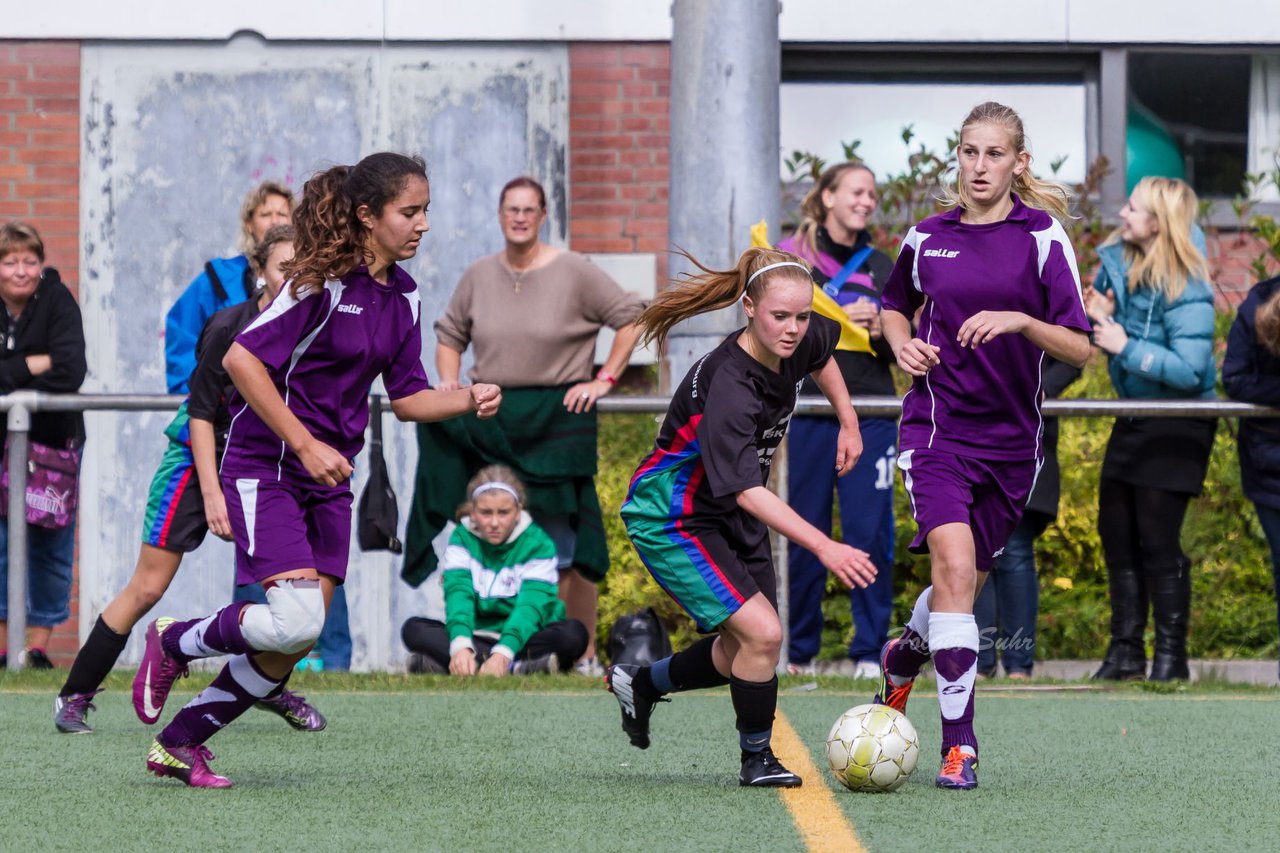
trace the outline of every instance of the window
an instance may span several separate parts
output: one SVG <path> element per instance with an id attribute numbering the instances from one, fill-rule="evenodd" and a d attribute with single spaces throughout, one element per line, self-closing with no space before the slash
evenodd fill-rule
<path id="1" fill-rule="evenodd" d="M 1073 183 L 1083 180 L 1086 169 L 1086 99 L 1084 83 L 950 83 L 940 82 L 783 82 L 780 101 L 781 146 L 784 159 L 797 150 L 814 153 L 832 163 L 843 159 L 841 143 L 860 141 L 857 153 L 882 178 L 906 170 L 908 154 L 923 145 L 945 157 L 946 144 L 970 109 L 981 102 L 995 100 L 1013 107 L 1022 117 L 1033 156 L 1033 169 L 1039 177 Z M 915 134 L 909 149 L 902 139 L 902 130 L 910 124 Z M 1056 175 L 1050 166 L 1060 163 Z"/>
<path id="2" fill-rule="evenodd" d="M 1211 197 L 1235 196 L 1241 189 L 1249 158 L 1250 86 L 1254 60 L 1248 54 L 1152 53 L 1132 51 L 1128 61 L 1127 184 L 1131 188 L 1140 177 L 1153 174 L 1186 179 L 1199 195 Z"/>

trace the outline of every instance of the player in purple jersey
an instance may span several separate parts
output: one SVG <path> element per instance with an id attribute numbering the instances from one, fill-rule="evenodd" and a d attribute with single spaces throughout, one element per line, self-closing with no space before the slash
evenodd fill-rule
<path id="1" fill-rule="evenodd" d="M 282 266 L 294 255 L 293 226 L 285 224 L 268 228 L 251 253 L 250 262 L 259 275 L 259 290 L 255 298 L 216 312 L 201 331 L 196 348 L 196 368 L 189 381 L 189 396 L 165 432 L 170 444 L 154 477 L 145 514 L 140 554 L 129 582 L 103 610 L 79 652 L 54 703 L 54 726 L 63 733 L 89 733 L 86 715 L 103 682 L 124 649 L 133 628 L 162 597 L 174 579 L 185 554 L 198 548 L 208 532 L 230 541 L 231 529 L 217 472 L 230 420 L 226 400 L 233 388 L 221 363 L 235 336 L 273 300 L 285 282 Z M 319 731 L 325 727 L 325 717 L 299 695 L 281 688 L 278 696 L 267 697 L 257 706 L 279 714 L 297 730 Z"/>
<path id="2" fill-rule="evenodd" d="M 636 471 L 621 513 L 634 546 L 656 581 L 696 620 L 699 630 L 716 634 L 650 666 L 618 665 L 609 668 L 605 683 L 620 702 L 623 728 L 634 746 L 648 748 L 651 711 L 665 694 L 729 684 L 741 749 L 740 786 L 796 787 L 802 780 L 785 768 L 771 750 L 771 733 L 777 702 L 777 669 L 782 638 L 768 527 L 812 551 L 846 586 L 867 587 L 877 571 L 867 554 L 827 537 L 766 488 L 772 456 L 784 436 L 804 378 L 811 375 L 832 404 L 840 423 L 833 462 L 839 476 L 851 471 L 862 449 L 857 419 L 833 353 L 840 331 L 834 320 L 812 316 L 813 290 L 809 266 L 794 256 L 774 249 L 747 249 L 733 270 L 713 271 L 693 261 L 704 272 L 659 295 L 638 319 L 647 341 L 663 342 L 672 325 L 701 313 L 741 303 L 748 322 L 695 364 L 674 394 L 655 447 Z"/>
<path id="3" fill-rule="evenodd" d="M 184 707 L 154 741 L 147 758 L 147 769 L 195 787 L 229 788 L 231 781 L 209 770 L 207 740 L 285 680 L 319 635 L 334 588 L 345 579 L 351 527 L 350 479 L 369 416 L 367 399 L 372 381 L 381 375 L 395 415 L 405 421 L 433 421 L 470 413 L 490 418 L 500 405 L 500 389 L 484 383 L 449 392 L 431 389 L 420 360 L 421 340 L 417 284 L 396 264 L 414 256 L 428 225 L 429 186 L 421 158 L 379 152 L 350 167 L 340 165 L 311 177 L 295 215 L 296 255 L 287 268 L 292 280 L 270 307 L 239 335 L 223 361 L 238 391 L 231 405 L 232 419 L 220 473 L 237 550 L 237 583 L 262 583 L 268 604 L 237 602 L 208 617 L 185 621 L 158 619 L 148 627 L 145 653 L 133 686 L 138 715 L 158 716 L 175 677 L 195 658 L 233 656 L 210 686 Z"/>
<path id="4" fill-rule="evenodd" d="M 990 102 L 974 107 L 960 128 L 957 186 L 948 192 L 949 212 L 926 219 L 909 230 L 884 293 L 883 330 L 900 367 L 915 379 L 903 402 L 898 459 L 918 529 L 911 551 L 931 554 L 931 585 L 919 596 L 903 635 L 887 642 L 881 654 L 883 673 L 878 701 L 903 711 L 914 679 L 930 656 L 935 667 L 942 720 L 942 766 L 935 782 L 942 788 L 975 788 L 978 744 L 973 727 L 973 698 L 979 635 L 972 611 L 976 594 L 1022 514 L 1041 462 L 1041 370 L 1046 353 L 1068 364 L 1083 366 L 1090 352 L 1089 332 L 1073 250 L 1062 226 L 1046 210 L 1066 217 L 1069 196 L 1064 187 L 1035 179 L 1020 117 L 1009 107 Z"/>

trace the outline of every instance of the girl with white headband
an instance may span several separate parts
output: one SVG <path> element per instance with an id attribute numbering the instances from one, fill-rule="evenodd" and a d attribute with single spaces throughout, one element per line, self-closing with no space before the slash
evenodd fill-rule
<path id="1" fill-rule="evenodd" d="M 833 354 L 840 332 L 836 322 L 813 314 L 810 268 L 797 257 L 774 249 L 752 248 L 742 254 L 735 269 L 717 272 L 689 258 L 702 272 L 659 295 L 638 319 L 646 340 L 663 341 L 673 325 L 698 314 L 741 303 L 748 322 L 695 364 L 676 390 L 654 448 L 637 469 L 621 512 L 631 540 L 653 577 L 710 637 L 650 666 L 614 665 L 605 678 L 621 707 L 623 728 L 634 747 L 648 748 L 651 711 L 665 694 L 729 684 L 741 746 L 740 785 L 756 787 L 796 787 L 802 781 L 779 762 L 769 746 L 779 687 L 776 675 L 782 637 L 769 527 L 809 550 L 847 586 L 865 587 L 876 575 L 868 555 L 825 536 L 766 488 L 772 456 L 785 434 L 804 377 L 812 376 L 834 407 L 841 426 L 832 464 L 841 476 L 851 469 L 862 451 L 858 423 Z"/>
<path id="2" fill-rule="evenodd" d="M 557 594 L 558 573 L 555 544 L 525 510 L 525 488 L 511 468 L 494 464 L 480 470 L 467 485 L 468 500 L 459 511 L 459 523 L 452 533 L 441 564 L 445 604 L 445 622 L 412 616 L 402 627 L 402 639 L 412 654 L 408 668 L 415 673 L 448 673 L 459 676 L 552 673 L 571 668 L 587 647 L 587 630 L 579 620 L 565 618 L 565 608 Z"/>

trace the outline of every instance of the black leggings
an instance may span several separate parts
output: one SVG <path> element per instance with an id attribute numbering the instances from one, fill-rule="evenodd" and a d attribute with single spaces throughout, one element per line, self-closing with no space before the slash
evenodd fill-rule
<path id="1" fill-rule="evenodd" d="M 1185 558 L 1180 546 L 1180 532 L 1191 495 L 1159 489 L 1135 486 L 1112 479 L 1101 479 L 1099 497 L 1098 529 L 1106 562 L 1112 569 L 1129 568 L 1140 576 L 1165 574 Z"/>
<path id="2" fill-rule="evenodd" d="M 556 655 L 561 672 L 570 670 L 585 651 L 588 643 L 587 630 L 577 619 L 566 619 L 548 625 L 535 633 L 516 656 L 517 660 L 534 659 L 550 653 Z M 446 626 L 441 622 L 420 617 L 412 617 L 406 621 L 402 629 L 402 639 L 409 651 L 427 656 L 447 671 L 450 663 L 450 640 Z M 484 661 L 497 643 L 497 639 L 480 636 L 472 636 L 478 663 Z"/>

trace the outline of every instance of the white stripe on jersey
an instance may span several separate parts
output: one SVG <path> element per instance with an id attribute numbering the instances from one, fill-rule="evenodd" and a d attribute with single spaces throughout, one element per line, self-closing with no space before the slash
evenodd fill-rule
<path id="1" fill-rule="evenodd" d="M 903 241 L 903 248 L 910 247 L 915 251 L 912 260 L 912 277 L 913 285 L 918 292 L 923 292 L 918 269 L 919 260 L 921 256 L 920 247 L 932 234 L 919 232 L 914 225 L 909 230 Z"/>
<path id="2" fill-rule="evenodd" d="M 298 362 L 321 332 L 326 326 L 328 321 L 341 301 L 345 286 L 340 280 L 325 281 L 324 288 L 330 292 L 331 300 L 325 317 L 309 335 L 300 342 L 292 353 L 288 369 L 284 379 L 285 392 L 283 398 L 286 408 L 289 403 L 291 390 L 289 384 L 290 377 Z M 282 439 L 277 474 L 278 478 L 282 478 L 282 468 L 288 445 Z"/>
<path id="3" fill-rule="evenodd" d="M 931 384 L 931 371 L 925 373 L 924 379 L 926 388 L 929 393 L 931 405 L 930 410 L 930 417 L 932 428 L 928 442 L 927 447 L 932 448 L 932 444 L 937 431 L 936 408 L 936 397 Z M 926 302 L 921 317 L 923 321 L 926 311 L 929 320 L 925 343 L 932 345 L 932 334 L 933 330 L 932 317 L 934 310 L 934 303 L 926 296 Z"/>
<path id="4" fill-rule="evenodd" d="M 1084 304 L 1082 288 L 1076 257 L 1068 236 L 1062 226 L 1057 220 L 1050 216 L 1051 223 L 1050 227 L 1044 230 L 1031 232 L 1036 241 L 1038 254 L 1038 273 L 1042 276 L 1054 242 L 1059 244 L 1073 278 L 1082 308 Z"/>
<path id="5" fill-rule="evenodd" d="M 420 296 L 416 289 L 411 292 L 401 293 L 409 304 L 412 318 L 415 325 L 419 319 L 420 303 Z"/>
<path id="6" fill-rule="evenodd" d="M 897 458 L 897 464 L 899 468 L 903 473 L 905 489 L 911 505 L 912 514 L 913 518 L 918 520 L 918 514 L 915 500 L 913 492 L 913 480 L 911 476 L 912 458 L 913 450 L 901 451 Z"/>
<path id="7" fill-rule="evenodd" d="M 256 502 L 258 481 L 254 479 L 237 479 L 235 483 L 237 491 L 240 497 L 242 510 L 242 517 L 247 528 L 248 542 L 247 555 L 253 557 L 255 548 L 256 512 Z"/>

